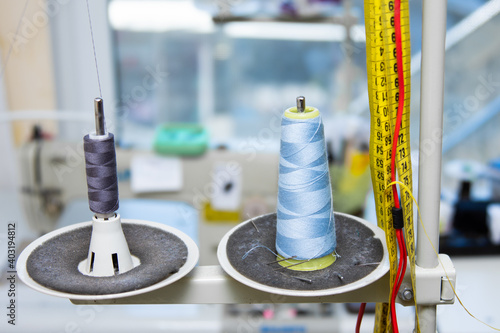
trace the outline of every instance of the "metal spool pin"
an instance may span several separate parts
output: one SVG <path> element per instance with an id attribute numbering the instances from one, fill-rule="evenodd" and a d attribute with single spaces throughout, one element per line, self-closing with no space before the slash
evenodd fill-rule
<path id="1" fill-rule="evenodd" d="M 297 112 L 302 113 L 304 113 L 306 109 L 305 97 L 304 96 L 300 96 L 296 98 L 297 110 Z"/>
<path id="2" fill-rule="evenodd" d="M 105 122 L 103 106 L 103 102 L 102 98 L 95 98 L 94 103 L 95 115 L 95 119 L 96 135 L 98 136 L 102 136 L 106 134 L 105 126 Z"/>

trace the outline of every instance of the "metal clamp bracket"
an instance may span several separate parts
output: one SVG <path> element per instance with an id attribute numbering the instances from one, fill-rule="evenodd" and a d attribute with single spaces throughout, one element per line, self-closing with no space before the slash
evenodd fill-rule
<path id="1" fill-rule="evenodd" d="M 415 271 L 416 279 L 417 302 L 421 305 L 430 305 L 453 304 L 455 299 L 453 288 L 456 288 L 456 270 L 449 256 L 444 254 L 440 254 L 439 258 L 443 265 L 439 264 L 437 267 L 430 269 L 424 268 L 417 266 Z M 404 305 L 414 305 L 413 297 L 408 297 L 410 296 L 408 291 L 411 290 L 411 281 L 409 273 L 406 273 L 402 286 L 399 292 L 399 302 Z"/>

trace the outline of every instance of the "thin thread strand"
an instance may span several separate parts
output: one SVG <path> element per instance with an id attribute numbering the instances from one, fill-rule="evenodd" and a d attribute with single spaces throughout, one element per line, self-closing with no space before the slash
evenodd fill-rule
<path id="1" fill-rule="evenodd" d="M 94 57 L 98 84 L 100 96 L 102 99 L 102 92 L 100 78 L 97 59 L 96 52 L 94 37 L 93 31 L 91 18 L 89 5 L 89 1 L 87 0 L 86 0 L 88 16 L 90 30 L 93 48 Z"/>
<path id="2" fill-rule="evenodd" d="M 242 256 L 242 260 L 246 259 L 247 256 L 256 249 L 260 248 L 264 248 L 271 252 L 272 253 L 276 256 L 278 256 L 278 254 L 273 251 L 268 247 L 264 245 L 259 245 L 255 246 L 249 250 Z"/>

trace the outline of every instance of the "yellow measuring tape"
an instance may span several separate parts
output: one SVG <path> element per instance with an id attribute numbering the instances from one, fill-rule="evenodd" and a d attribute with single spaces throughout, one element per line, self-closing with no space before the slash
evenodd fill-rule
<path id="1" fill-rule="evenodd" d="M 371 119 L 370 142 L 370 163 L 372 180 L 374 191 L 378 224 L 385 232 L 390 264 L 390 290 L 392 291 L 397 272 L 397 242 L 395 232 L 392 223 L 392 209 L 394 202 L 391 190 L 386 190 L 391 182 L 391 157 L 393 136 L 397 113 L 399 96 L 398 64 L 397 66 L 394 11 L 395 7 L 393 0 L 364 0 L 368 85 Z M 401 205 L 403 209 L 405 225 L 405 234 L 413 287 L 415 296 L 415 258 L 413 212 L 411 197 L 412 185 L 411 156 L 409 133 L 410 129 L 411 54 L 408 0 L 401 0 L 401 25 L 403 66 L 405 93 L 404 111 L 399 134 L 396 156 L 396 163 L 399 178 L 407 187 L 401 191 Z M 376 306 L 375 332 L 385 332 L 391 330 L 389 307 L 388 302 Z M 419 328 L 417 322 L 417 333 Z"/>

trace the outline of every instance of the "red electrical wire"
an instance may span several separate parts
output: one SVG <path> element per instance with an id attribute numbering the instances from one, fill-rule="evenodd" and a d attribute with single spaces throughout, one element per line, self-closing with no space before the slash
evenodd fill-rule
<path id="1" fill-rule="evenodd" d="M 355 332 L 358 333 L 360 332 L 360 329 L 363 316 L 365 311 L 366 305 L 366 303 L 361 303 L 359 310 L 356 324 L 356 328 Z"/>
<path id="2" fill-rule="evenodd" d="M 400 288 L 405 274 L 406 268 L 406 250 L 404 242 L 404 238 L 401 229 L 396 229 L 396 235 L 397 239 L 400 253 L 400 258 L 398 266 L 398 270 L 395 283 L 394 282 L 391 298 L 390 308 L 391 312 L 391 321 L 393 329 L 393 333 L 399 333 L 397 322 L 396 312 L 395 307 L 397 294 Z"/>
<path id="3" fill-rule="evenodd" d="M 401 233 L 400 237 L 401 243 L 401 247 L 402 255 L 401 255 L 403 259 L 402 261 L 402 265 L 403 265 L 401 274 L 398 285 L 398 290 L 399 290 L 403 281 L 404 276 L 406 271 L 407 265 L 407 251 L 405 243 L 404 234 L 400 229 Z"/>
<path id="4" fill-rule="evenodd" d="M 391 181 L 394 182 L 396 178 L 395 160 L 403 112 L 404 112 L 405 96 L 404 73 L 403 69 L 402 48 L 401 23 L 401 0 L 395 0 L 394 16 L 395 28 L 396 52 L 396 56 L 398 72 L 398 81 L 399 95 L 397 115 L 395 127 L 391 159 Z M 395 305 L 397 293 L 402 283 L 406 269 L 407 254 L 403 235 L 401 229 L 396 230 L 396 235 L 400 252 L 400 258 L 398 266 L 398 270 L 391 297 L 391 321 L 394 333 L 399 333 L 396 314 Z M 395 205 L 396 208 L 400 208 L 399 198 L 398 197 L 396 183 L 392 186 Z"/>
<path id="5" fill-rule="evenodd" d="M 396 47 L 396 56 L 398 72 L 398 79 L 399 95 L 397 115 L 395 127 L 392 151 L 391 160 L 391 182 L 396 181 L 395 172 L 395 160 L 399 135 L 404 109 L 405 96 L 404 73 L 403 69 L 402 48 L 401 23 L 401 0 L 395 0 L 394 14 Z M 400 208 L 396 185 L 392 184 L 395 207 Z"/>

